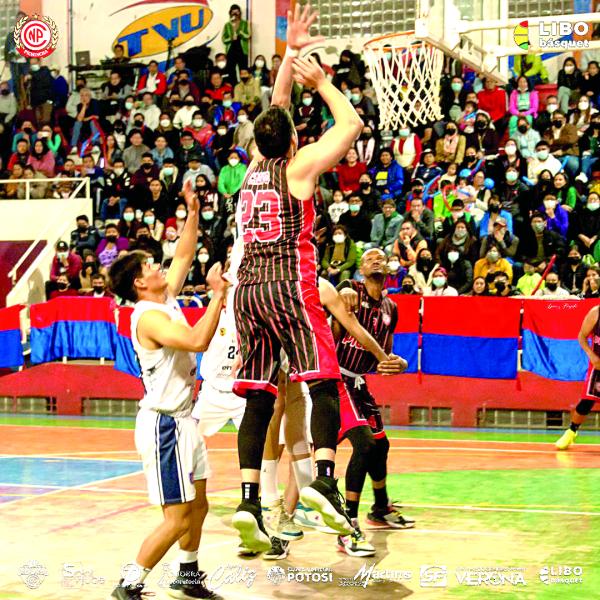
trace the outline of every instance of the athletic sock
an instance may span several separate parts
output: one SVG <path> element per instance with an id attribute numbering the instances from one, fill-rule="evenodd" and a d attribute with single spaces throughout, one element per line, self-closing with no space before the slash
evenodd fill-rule
<path id="1" fill-rule="evenodd" d="M 122 585 L 123 587 L 132 586 L 138 584 L 142 584 L 151 570 L 140 565 L 136 562 L 133 562 L 128 565 L 136 568 L 129 568 L 124 578 Z"/>
<path id="2" fill-rule="evenodd" d="M 292 466 L 298 490 L 301 490 L 312 482 L 313 478 L 313 467 L 312 460 L 310 457 L 298 460 L 292 462 Z"/>
<path id="3" fill-rule="evenodd" d="M 257 502 L 259 499 L 259 484 L 250 482 L 242 482 L 242 500 L 246 501 Z"/>
<path id="4" fill-rule="evenodd" d="M 346 499 L 346 511 L 348 515 L 351 519 L 354 518 L 358 518 L 358 516 L 359 500 L 350 500 Z"/>
<path id="5" fill-rule="evenodd" d="M 179 575 L 182 576 L 197 573 L 199 568 L 198 565 L 198 551 L 192 552 L 181 549 L 179 551 L 179 562 L 180 566 L 179 571 Z"/>
<path id="6" fill-rule="evenodd" d="M 570 427 L 570 428 L 573 432 L 577 432 L 580 426 L 580 424 L 578 424 L 571 422 Z"/>
<path id="7" fill-rule="evenodd" d="M 373 487 L 375 502 L 375 506 L 382 509 L 387 508 L 389 504 L 389 500 L 386 487 L 385 486 L 377 489 Z"/>
<path id="8" fill-rule="evenodd" d="M 317 470 L 317 477 L 326 477 L 333 478 L 334 474 L 335 465 L 334 461 L 328 460 L 316 460 Z"/>
<path id="9" fill-rule="evenodd" d="M 268 460 L 262 459 L 261 469 L 260 484 L 262 492 L 262 501 L 264 505 L 270 505 L 276 503 L 279 499 L 279 495 L 277 481 L 277 476 L 278 460 Z"/>

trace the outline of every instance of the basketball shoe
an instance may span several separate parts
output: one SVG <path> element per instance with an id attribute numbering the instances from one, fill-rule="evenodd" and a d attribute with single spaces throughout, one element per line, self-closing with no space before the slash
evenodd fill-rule
<path id="1" fill-rule="evenodd" d="M 261 511 L 260 501 L 255 501 L 243 500 L 238 506 L 232 520 L 233 526 L 238 530 L 243 546 L 250 551 L 257 552 L 268 551 L 271 547 L 271 542 L 268 534 L 264 526 Z"/>
<path id="2" fill-rule="evenodd" d="M 399 511 L 400 506 L 392 502 L 389 506 L 384 509 L 379 508 L 374 505 L 371 508 L 371 512 L 368 513 L 366 523 L 375 528 L 400 529 L 408 529 L 416 527 L 414 519 L 407 517 L 401 515 Z"/>
<path id="3" fill-rule="evenodd" d="M 322 516 L 316 511 L 304 505 L 300 502 L 298 502 L 293 518 L 294 522 L 301 527 L 313 528 L 321 532 L 338 535 L 336 531 L 325 525 Z"/>
<path id="4" fill-rule="evenodd" d="M 143 596 L 147 596 L 147 594 L 143 592 L 144 584 L 136 584 L 124 586 L 124 579 L 121 579 L 119 583 L 115 588 L 107 600 L 143 600 Z"/>
<path id="5" fill-rule="evenodd" d="M 337 480 L 327 477 L 318 477 L 311 484 L 300 491 L 300 499 L 304 505 L 317 511 L 320 513 L 326 525 L 332 528 L 338 533 L 345 535 L 351 534 L 354 529 L 344 507 L 344 500 L 337 487 Z"/>
<path id="6" fill-rule="evenodd" d="M 366 557 L 375 555 L 375 549 L 366 539 L 366 538 L 358 526 L 358 519 L 351 519 L 352 523 L 354 527 L 354 531 L 349 536 L 338 536 L 337 541 L 337 547 L 338 551 L 343 552 L 354 557 Z"/>
<path id="7" fill-rule="evenodd" d="M 573 431 L 569 427 L 563 434 L 555 443 L 555 447 L 559 450 L 566 450 L 574 443 L 578 433 Z"/>
<path id="8" fill-rule="evenodd" d="M 198 599 L 219 600 L 223 600 L 223 597 L 208 589 L 205 584 L 205 580 L 207 576 L 203 571 L 197 571 L 188 578 L 181 578 L 179 575 L 170 585 L 168 592 L 169 597 L 181 600 L 193 600 Z"/>
<path id="9" fill-rule="evenodd" d="M 271 539 L 272 544 L 271 549 L 264 553 L 263 552 L 262 558 L 265 560 L 279 560 L 284 559 L 288 556 L 289 552 L 289 543 L 291 542 L 279 538 L 275 536 L 272 536 Z"/>
<path id="10" fill-rule="evenodd" d="M 267 531 L 282 540 L 291 541 L 296 541 L 302 539 L 304 534 L 301 530 L 294 522 L 290 516 L 286 513 L 282 498 L 273 504 L 262 508 L 264 524 Z"/>

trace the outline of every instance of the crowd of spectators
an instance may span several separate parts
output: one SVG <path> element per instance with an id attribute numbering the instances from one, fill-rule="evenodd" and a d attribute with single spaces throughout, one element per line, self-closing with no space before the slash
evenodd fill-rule
<path id="1" fill-rule="evenodd" d="M 321 178 L 314 194 L 324 234 L 319 240 L 322 275 L 335 283 L 345 278 L 360 278 L 359 259 L 367 248 L 382 248 L 388 256 L 386 287 L 390 293 L 433 295 L 577 297 L 600 297 L 600 68 L 592 55 L 581 68 L 573 57 L 565 58 L 558 73 L 556 92 L 542 99 L 535 86 L 548 80 L 541 60 L 517 59 L 513 78 L 505 89 L 450 61 L 441 80 L 442 121 L 421 124 L 403 123 L 396 132 L 380 132 L 371 75 L 358 55 L 344 49 L 336 65 L 322 66 L 363 118 L 365 128 L 341 164 Z M 200 197 L 201 209 L 197 255 L 180 299 L 185 305 L 207 303 L 206 273 L 214 262 L 227 260 L 236 234 L 234 219 L 238 196 L 252 152 L 253 120 L 267 105 L 282 57 L 257 55 L 252 64 L 246 62 L 248 46 L 241 35 L 233 51 L 216 55 L 205 85 L 179 55 L 165 74 L 153 60 L 135 83 L 126 68 L 113 70 L 99 91 L 92 92 L 81 75 L 70 93 L 59 71 L 35 59 L 29 60 L 30 103 L 20 109 L 8 82 L 0 82 L 0 151 L 8 183 L 2 190 L 3 198 L 24 198 L 22 179 L 33 179 L 30 196 L 68 198 L 75 188 L 74 181 L 45 182 L 49 178 L 89 178 L 96 203 L 93 222 L 81 215 L 68 243 L 58 243 L 47 292 L 49 296 L 79 293 L 105 295 L 105 272 L 121 252 L 144 248 L 165 266 L 172 260 L 187 213 L 181 190 L 189 179 Z M 316 92 L 294 85 L 292 113 L 301 146 L 315 140 L 332 125 L 332 117 Z M 241 11 L 234 4 L 231 16 L 239 31 Z M 115 46 L 115 56 L 123 58 L 123 47 Z"/>

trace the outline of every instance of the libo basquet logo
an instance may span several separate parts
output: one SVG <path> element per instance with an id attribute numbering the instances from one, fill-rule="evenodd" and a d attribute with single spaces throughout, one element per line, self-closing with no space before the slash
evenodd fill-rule
<path id="1" fill-rule="evenodd" d="M 126 46 L 125 51 L 128 56 L 136 59 L 166 52 L 171 41 L 173 49 L 180 46 L 202 32 L 212 20 L 213 12 L 208 6 L 208 0 L 194 0 L 183 5 L 168 7 L 145 15 L 135 20 L 125 27 L 116 37 L 112 45 L 121 44 Z M 120 8 L 117 13 L 124 11 L 135 6 L 154 4 L 153 0 L 146 0 Z M 166 4 L 181 4 L 175 0 L 171 2 L 167 0 Z"/>
<path id="2" fill-rule="evenodd" d="M 573 36 L 584 37 L 588 35 L 590 28 L 589 23 L 581 21 L 572 23 L 567 21 L 554 20 L 550 21 L 541 21 L 534 25 L 530 25 L 528 20 L 524 20 L 517 25 L 513 31 L 513 35 L 515 43 L 518 47 L 524 50 L 528 50 L 532 44 L 530 38 L 530 29 L 537 29 L 538 37 L 538 44 L 541 49 L 548 48 L 581 49 L 589 47 L 589 40 L 585 39 L 573 39 Z"/>
<path id="3" fill-rule="evenodd" d="M 50 17 L 35 14 L 31 16 L 23 16 L 16 24 L 13 34 L 13 38 L 18 52 L 25 58 L 44 58 L 53 53 L 57 46 L 58 42 L 58 29 L 55 23 Z"/>

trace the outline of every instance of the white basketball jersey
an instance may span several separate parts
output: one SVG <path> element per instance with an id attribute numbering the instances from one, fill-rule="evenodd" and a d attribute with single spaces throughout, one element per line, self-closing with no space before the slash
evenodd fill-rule
<path id="1" fill-rule="evenodd" d="M 232 376 L 232 368 L 238 351 L 235 324 L 232 312 L 225 307 L 221 312 L 217 329 L 206 351 L 203 355 L 200 369 L 200 373 L 203 379 L 216 389 L 225 392 L 231 392 L 235 380 Z M 231 289 L 228 294 L 233 295 Z"/>
<path id="2" fill-rule="evenodd" d="M 180 321 L 189 327 L 181 309 L 174 298 L 169 298 L 166 304 L 144 301 L 137 302 L 131 317 L 131 337 L 133 345 L 141 370 L 141 376 L 145 391 L 144 397 L 140 402 L 140 407 L 153 410 L 176 417 L 188 416 L 192 409 L 197 366 L 195 353 L 164 347 L 154 350 L 149 350 L 141 346 L 137 337 L 137 328 L 140 317 L 147 311 L 159 311 L 165 313 L 174 321 Z"/>

